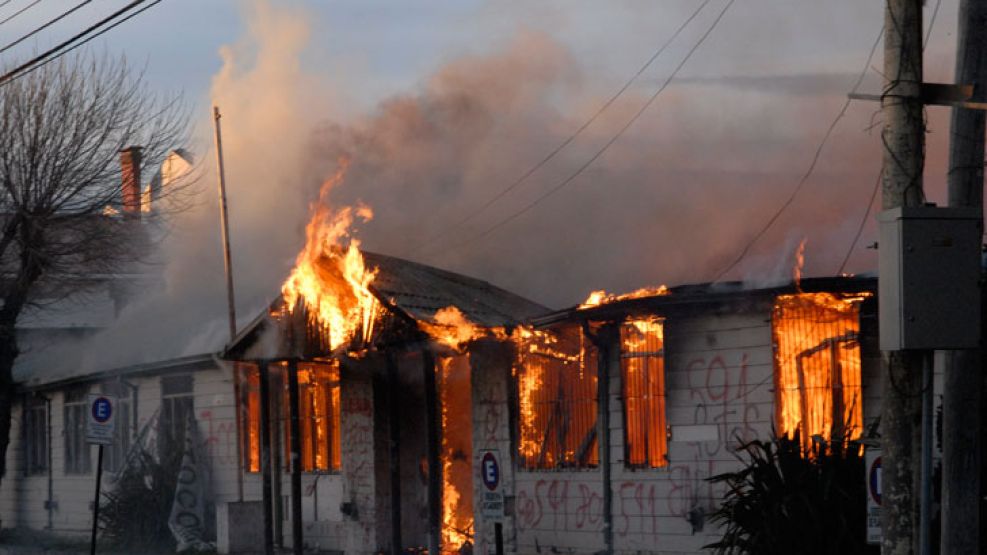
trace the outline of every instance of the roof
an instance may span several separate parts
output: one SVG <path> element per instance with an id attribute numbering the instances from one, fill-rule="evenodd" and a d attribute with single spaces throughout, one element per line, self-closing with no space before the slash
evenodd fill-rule
<path id="1" fill-rule="evenodd" d="M 492 327 L 516 325 L 548 312 L 548 308 L 481 280 L 402 259 L 374 253 L 363 252 L 365 264 L 369 267 L 378 269 L 378 273 L 371 285 L 372 292 L 383 302 L 416 320 L 435 323 L 434 316 L 438 310 L 454 305 L 473 323 L 486 327 Z"/>
<path id="2" fill-rule="evenodd" d="M 545 327 L 564 322 L 587 320 L 603 321 L 620 319 L 632 314 L 652 313 L 676 309 L 715 304 L 720 305 L 801 292 L 876 292 L 877 278 L 873 275 L 852 276 L 804 278 L 797 287 L 795 283 L 766 287 L 752 287 L 742 282 L 707 283 L 682 285 L 670 288 L 667 294 L 648 297 L 630 298 L 586 308 L 576 306 L 540 315 L 529 322 L 537 327 Z"/>
<path id="3" fill-rule="evenodd" d="M 363 251 L 365 266 L 378 271 L 369 288 L 382 304 L 394 313 L 411 320 L 436 324 L 435 314 L 441 309 L 454 306 L 472 323 L 489 328 L 519 325 L 551 310 L 544 306 L 493 285 L 485 281 L 414 262 L 386 255 Z M 243 358 L 249 351 L 259 348 L 266 353 L 278 349 L 271 346 L 254 347 L 265 341 L 264 332 L 270 320 L 268 311 L 263 311 L 254 321 L 241 331 L 227 349 L 224 355 L 233 358 Z M 280 307 L 280 295 L 270 305 Z"/>

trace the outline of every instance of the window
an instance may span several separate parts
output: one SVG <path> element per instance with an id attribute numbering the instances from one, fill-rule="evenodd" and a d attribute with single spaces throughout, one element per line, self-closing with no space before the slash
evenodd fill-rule
<path id="1" fill-rule="evenodd" d="M 65 391 L 64 412 L 65 463 L 64 468 L 66 474 L 87 474 L 91 471 L 90 450 L 89 445 L 86 440 L 87 411 L 87 387 L 82 387 Z"/>
<path id="2" fill-rule="evenodd" d="M 621 374 L 623 391 L 625 443 L 625 465 L 644 468 L 654 468 L 667 466 L 667 435 L 665 409 L 665 390 L 663 336 L 663 321 L 659 319 L 647 319 L 625 322 L 620 328 L 621 352 Z"/>
<path id="3" fill-rule="evenodd" d="M 519 356 L 516 368 L 518 423 L 519 428 L 518 441 L 519 466 L 524 469 L 538 469 L 595 467 L 599 460 L 597 436 L 597 358 L 595 349 L 586 341 L 580 329 L 572 327 L 535 334 L 521 341 L 518 348 Z"/>
<path id="4" fill-rule="evenodd" d="M 44 400 L 32 395 L 24 398 L 23 407 L 23 432 L 25 463 L 25 474 L 29 475 L 44 474 L 48 469 L 48 429 L 47 408 Z"/>
<path id="5" fill-rule="evenodd" d="M 814 437 L 856 439 L 862 433 L 861 376 L 859 333 L 859 308 L 863 295 L 847 296 L 828 293 L 800 293 L 776 298 L 772 321 L 776 377 L 776 425 L 779 435 L 800 436 L 803 449 L 808 449 Z"/>
<path id="6" fill-rule="evenodd" d="M 326 471 L 340 468 L 341 458 L 339 425 L 340 419 L 340 393 L 338 364 L 300 363 L 298 367 L 299 397 L 299 413 L 301 448 L 301 465 L 303 472 Z M 282 402 L 285 424 L 284 428 L 286 464 L 290 465 L 290 406 L 287 375 L 284 380 L 284 394 Z"/>
<path id="7" fill-rule="evenodd" d="M 299 391 L 299 412 L 301 444 L 301 465 L 303 471 L 310 472 L 338 470 L 341 466 L 340 417 L 340 382 L 338 362 L 334 360 L 326 363 L 298 363 Z M 260 472 L 260 442 L 261 438 L 259 370 L 255 364 L 239 364 L 241 373 L 241 410 L 243 437 L 244 469 L 250 472 Z M 290 403 L 287 379 L 276 379 L 275 373 L 280 370 L 287 372 L 286 364 L 279 368 L 271 366 L 271 395 L 277 395 L 277 387 L 282 383 L 280 403 L 271 402 L 272 415 L 279 403 L 282 413 L 280 419 L 286 465 L 290 463 Z"/>
<path id="8" fill-rule="evenodd" d="M 131 444 L 132 421 L 131 416 L 130 389 L 121 382 L 117 381 L 101 384 L 102 393 L 114 398 L 115 402 L 114 415 L 114 438 L 112 444 L 104 447 L 104 469 L 110 472 L 119 472 L 124 468 Z"/>
<path id="9" fill-rule="evenodd" d="M 185 434 L 189 419 L 193 418 L 193 375 L 178 375 L 161 377 L 162 402 L 159 423 L 159 451 L 162 456 L 167 455 L 180 457 L 184 450 Z"/>

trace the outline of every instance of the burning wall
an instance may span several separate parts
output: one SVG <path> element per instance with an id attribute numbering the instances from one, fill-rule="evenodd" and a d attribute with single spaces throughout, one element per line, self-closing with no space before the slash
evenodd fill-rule
<path id="1" fill-rule="evenodd" d="M 468 356 L 442 357 L 438 359 L 437 385 L 441 407 L 441 449 L 440 458 L 442 465 L 442 553 L 459 553 L 459 549 L 466 543 L 472 545 L 474 536 L 472 451 L 473 440 L 472 399 Z"/>

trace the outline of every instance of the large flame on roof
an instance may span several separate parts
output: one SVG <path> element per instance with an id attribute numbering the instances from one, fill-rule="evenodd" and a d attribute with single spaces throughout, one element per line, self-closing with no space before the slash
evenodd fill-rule
<path id="1" fill-rule="evenodd" d="M 302 302 L 311 321 L 316 324 L 332 350 L 348 343 L 358 332 L 363 339 L 370 336 L 377 307 L 376 299 L 369 289 L 376 275 L 376 270 L 367 270 L 363 256 L 359 249 L 360 242 L 352 236 L 351 228 L 356 219 L 367 221 L 374 217 L 371 209 L 365 205 L 349 206 L 333 209 L 328 202 L 328 193 L 343 180 L 348 164 L 343 160 L 336 174 L 324 182 L 320 190 L 319 201 L 312 206 L 313 215 L 306 227 L 306 243 L 296 260 L 296 265 L 282 287 L 283 298 L 288 311 L 294 311 Z"/>

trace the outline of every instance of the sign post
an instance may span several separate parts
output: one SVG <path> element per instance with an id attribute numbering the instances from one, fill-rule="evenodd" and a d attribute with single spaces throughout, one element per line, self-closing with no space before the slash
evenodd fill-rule
<path id="1" fill-rule="evenodd" d="M 88 399 L 87 424 L 87 443 L 98 445 L 95 494 L 93 508 L 93 515 L 90 554 L 95 555 L 96 551 L 102 467 L 104 445 L 112 444 L 115 430 L 115 400 L 107 396 L 98 394 L 89 394 Z"/>
<path id="2" fill-rule="evenodd" d="M 882 540 L 881 515 L 882 493 L 881 449 L 867 448 L 865 455 L 866 474 L 865 478 L 868 492 L 867 499 L 867 544 L 880 544 Z"/>
<path id="3" fill-rule="evenodd" d="M 495 451 L 484 451 L 481 458 L 480 470 L 482 482 L 486 489 L 482 492 L 481 511 L 482 517 L 494 523 L 495 539 L 495 554 L 500 555 L 504 554 L 503 539 L 504 498 L 501 486 L 501 471 L 499 465 L 499 453 Z"/>

